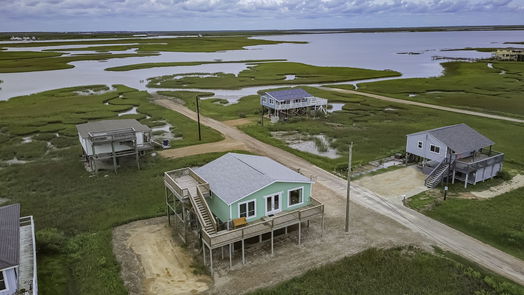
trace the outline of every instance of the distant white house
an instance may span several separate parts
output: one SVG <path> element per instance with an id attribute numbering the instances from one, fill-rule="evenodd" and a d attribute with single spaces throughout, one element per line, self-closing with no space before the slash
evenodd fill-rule
<path id="1" fill-rule="evenodd" d="M 269 115 L 274 123 L 282 117 L 286 118 L 292 115 L 297 115 L 306 113 L 311 110 L 324 112 L 325 114 L 327 108 L 328 100 L 326 99 L 316 97 L 310 94 L 306 91 L 300 88 L 295 88 L 293 89 L 276 91 L 266 92 L 260 97 L 260 104 L 269 111 Z"/>
<path id="2" fill-rule="evenodd" d="M 36 259 L 34 225 L 32 216 L 20 217 L 20 204 L 11 205 L 0 207 L 0 295 L 34 295 L 38 294 L 37 272 Z"/>
<path id="3" fill-rule="evenodd" d="M 153 148 L 151 141 L 151 129 L 147 126 L 140 123 L 134 119 L 121 119 L 119 120 L 105 120 L 76 125 L 79 139 L 82 146 L 84 157 L 93 171 L 97 171 L 97 162 L 110 159 L 113 159 L 113 167 L 116 172 L 118 158 L 126 156 L 135 156 L 138 165 L 139 155 L 145 151 Z"/>
<path id="4" fill-rule="evenodd" d="M 453 184 L 456 178 L 465 182 L 465 188 L 468 183 L 473 184 L 496 176 L 503 166 L 504 154 L 492 150 L 494 142 L 489 139 L 464 123 L 455 125 L 447 126 L 415 133 L 407 135 L 406 149 L 407 157 L 412 159 L 416 158 L 422 161 L 423 171 L 428 175 L 425 181 L 426 186 L 431 187 L 435 187 L 446 177 L 450 178 Z"/>

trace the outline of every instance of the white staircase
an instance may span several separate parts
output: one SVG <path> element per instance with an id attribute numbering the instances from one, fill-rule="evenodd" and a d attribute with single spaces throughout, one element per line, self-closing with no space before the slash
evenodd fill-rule
<path id="1" fill-rule="evenodd" d="M 433 169 L 430 174 L 426 177 L 425 182 L 426 187 L 431 188 L 435 188 L 443 179 L 448 171 L 450 165 L 451 164 L 445 161 L 443 161 Z"/>

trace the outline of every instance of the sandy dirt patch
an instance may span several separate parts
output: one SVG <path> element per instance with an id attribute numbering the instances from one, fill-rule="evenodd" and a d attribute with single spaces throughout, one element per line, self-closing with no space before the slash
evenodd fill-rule
<path id="1" fill-rule="evenodd" d="M 195 145 L 179 148 L 171 149 L 167 149 L 159 152 L 160 155 L 166 158 L 178 158 L 195 155 L 208 153 L 215 152 L 225 152 L 235 150 L 247 150 L 247 147 L 242 142 L 236 141 L 228 137 L 224 140 L 217 142 Z"/>
<path id="2" fill-rule="evenodd" d="M 408 198 L 429 189 L 424 185 L 425 175 L 415 166 L 407 166 L 409 167 L 402 168 L 376 175 L 364 177 L 355 181 L 355 183 L 364 187 L 383 197 L 398 203 L 402 203 L 403 195 L 404 195 Z"/>
<path id="3" fill-rule="evenodd" d="M 167 218 L 163 217 L 134 222 L 113 229 L 113 247 L 115 255 L 122 266 L 122 277 L 130 294 L 165 294 L 176 295 L 201 293 L 207 291 L 211 282 L 210 278 L 206 276 L 193 274 L 191 266 L 193 259 L 189 252 L 175 243 L 171 230 L 167 224 Z"/>
<path id="4" fill-rule="evenodd" d="M 497 196 L 519 188 L 524 186 L 524 175 L 518 174 L 508 181 L 483 191 L 475 192 L 471 192 L 475 197 L 480 198 L 492 198 Z"/>
<path id="5" fill-rule="evenodd" d="M 253 123 L 253 119 L 247 118 L 239 118 L 241 119 L 236 119 L 223 121 L 226 125 L 234 127 L 238 126 L 245 125 Z"/>

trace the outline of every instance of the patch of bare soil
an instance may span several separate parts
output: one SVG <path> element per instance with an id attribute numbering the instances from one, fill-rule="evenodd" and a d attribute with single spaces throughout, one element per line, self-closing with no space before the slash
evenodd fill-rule
<path id="1" fill-rule="evenodd" d="M 524 175 L 519 174 L 515 176 L 510 180 L 496 186 L 494 186 L 486 190 L 477 192 L 470 192 L 478 198 L 482 198 L 484 199 L 488 198 L 492 198 L 504 193 L 517 189 L 524 186 Z"/>
<path id="2" fill-rule="evenodd" d="M 424 185 L 425 175 L 415 166 L 407 166 L 409 167 L 402 168 L 376 175 L 364 177 L 355 181 L 355 183 L 366 188 L 383 197 L 393 201 L 401 203 L 404 196 L 407 198 L 427 190 L 428 188 Z"/>
<path id="3" fill-rule="evenodd" d="M 122 267 L 121 276 L 131 295 L 140 294 L 165 294 L 176 295 L 201 293 L 207 291 L 212 280 L 207 276 L 193 274 L 191 266 L 193 259 L 189 252 L 177 244 L 172 237 L 172 233 L 167 223 L 167 218 L 162 217 L 146 220 L 138 221 L 117 227 L 113 231 L 113 250 Z"/>
<path id="4" fill-rule="evenodd" d="M 248 150 L 244 143 L 232 139 L 229 137 L 227 137 L 222 141 L 190 146 L 179 148 L 171 149 L 167 149 L 159 152 L 160 155 L 166 158 L 178 158 L 201 154 L 216 152 L 224 152 L 236 150 Z"/>
<path id="5" fill-rule="evenodd" d="M 253 120 L 248 118 L 238 118 L 240 119 L 236 119 L 223 121 L 226 125 L 234 127 L 238 126 L 245 125 L 253 123 Z"/>

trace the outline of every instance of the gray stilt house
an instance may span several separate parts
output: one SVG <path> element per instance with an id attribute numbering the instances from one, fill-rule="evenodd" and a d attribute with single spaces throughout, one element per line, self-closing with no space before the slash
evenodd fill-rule
<path id="1" fill-rule="evenodd" d="M 288 228 L 296 231 L 300 245 L 303 225 L 309 227 L 310 220 L 317 217 L 321 219 L 320 226 L 322 231 L 324 224 L 324 205 L 314 198 L 311 191 L 312 185 L 311 179 L 266 157 L 233 153 L 229 153 L 201 167 L 195 168 L 186 168 L 165 172 L 164 179 L 168 220 L 174 227 L 180 238 L 186 243 L 201 247 L 205 264 L 207 264 L 206 256 L 209 256 L 209 266 L 213 272 L 213 252 L 220 250 L 224 259 L 224 249 L 228 252 L 230 268 L 232 266 L 235 248 L 241 248 L 242 263 L 245 263 L 245 243 L 266 241 L 270 243 L 273 256 L 274 235 L 287 234 Z"/>
<path id="2" fill-rule="evenodd" d="M 267 109 L 272 122 L 276 122 L 281 118 L 287 119 L 289 117 L 296 115 L 301 115 L 306 114 L 310 111 L 319 111 L 325 114 L 327 113 L 327 108 L 328 100 L 323 98 L 319 98 L 312 95 L 300 88 L 295 88 L 293 89 L 267 92 L 260 96 L 260 103 L 264 109 Z"/>
<path id="3" fill-rule="evenodd" d="M 20 204 L 11 205 L 0 207 L 0 295 L 38 295 L 37 268 L 36 260 L 35 235 L 33 217 L 31 216 L 20 217 Z"/>
<path id="4" fill-rule="evenodd" d="M 428 175 L 425 181 L 425 185 L 431 188 L 436 187 L 444 178 L 448 177 L 452 183 L 457 179 L 465 182 L 465 188 L 469 184 L 476 184 L 477 182 L 492 178 L 497 175 L 498 172 L 502 170 L 504 158 L 504 154 L 493 150 L 494 142 L 467 125 L 465 124 L 457 124 L 455 125 L 447 126 L 415 133 L 407 135 L 406 152 L 406 158 L 413 160 L 419 160 L 423 171 Z"/>
<path id="5" fill-rule="evenodd" d="M 89 164 L 90 169 L 95 172 L 104 167 L 104 161 L 112 161 L 112 167 L 116 171 L 120 157 L 135 156 L 138 168 L 139 166 L 139 156 L 148 150 L 153 149 L 151 138 L 151 129 L 147 126 L 140 123 L 134 119 L 121 119 L 119 120 L 104 120 L 92 122 L 77 125 L 79 140 L 81 144 L 85 161 Z"/>

